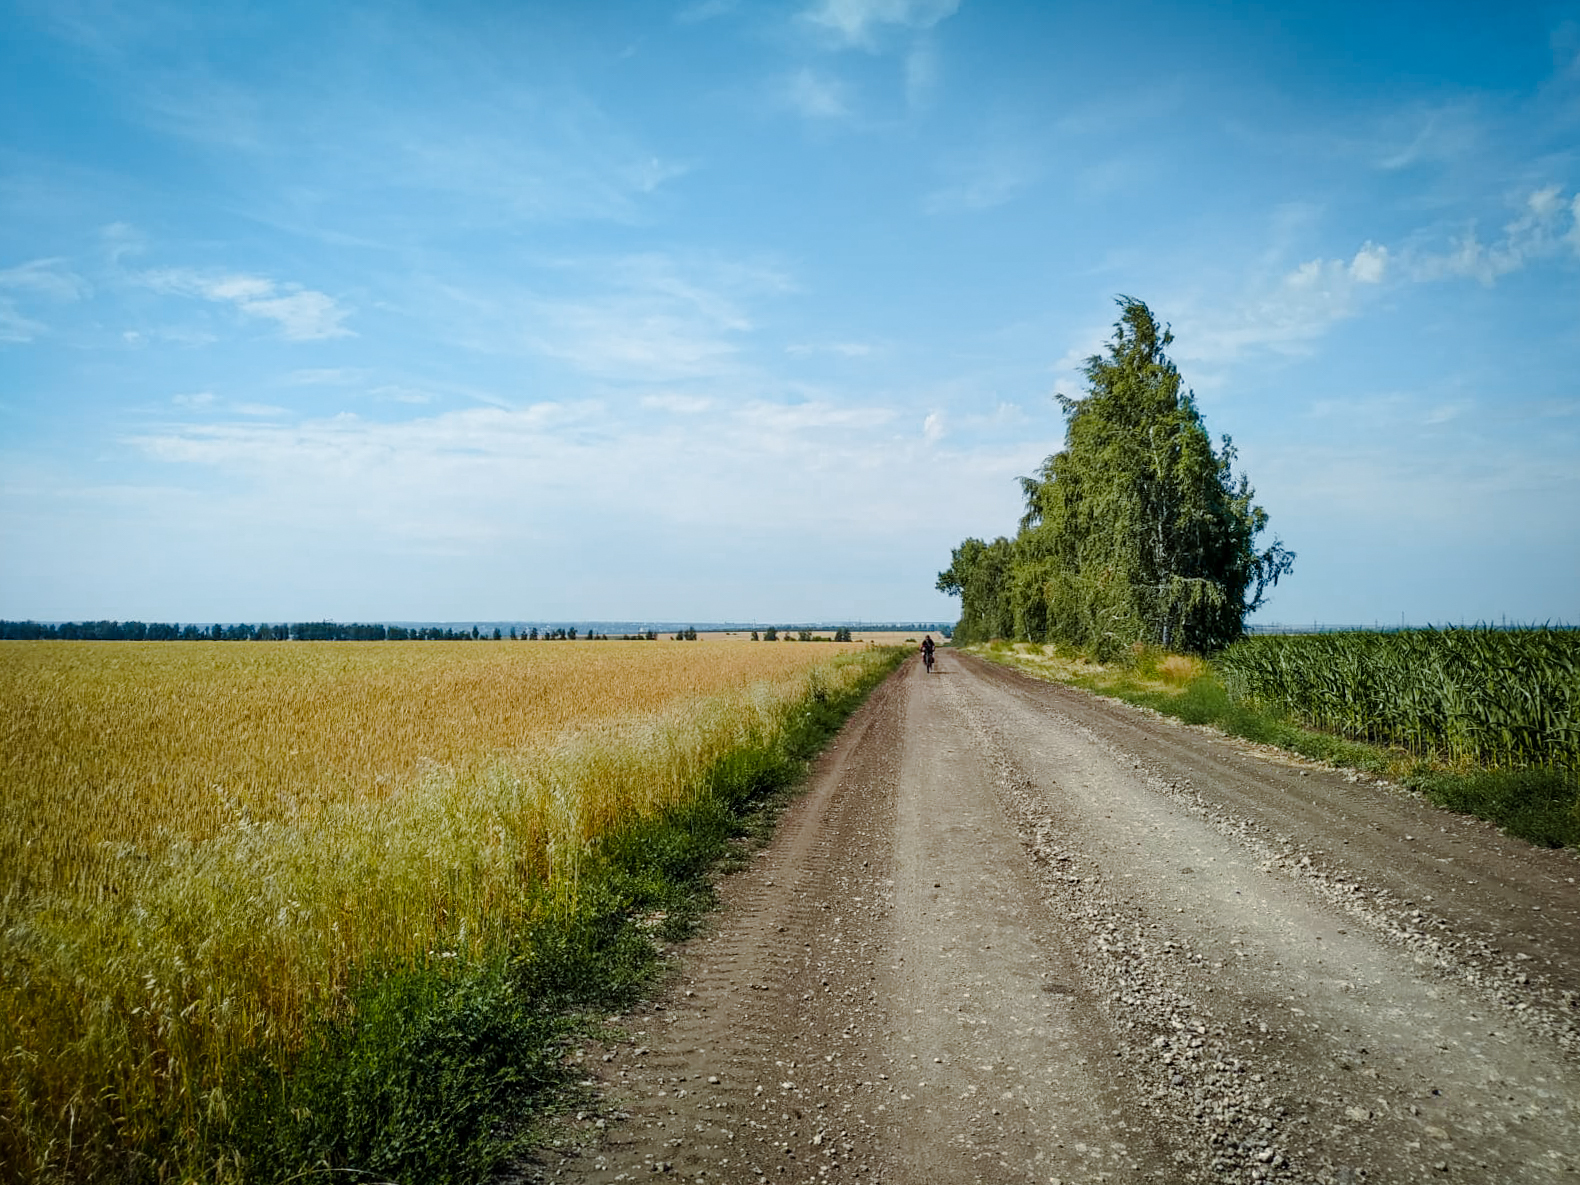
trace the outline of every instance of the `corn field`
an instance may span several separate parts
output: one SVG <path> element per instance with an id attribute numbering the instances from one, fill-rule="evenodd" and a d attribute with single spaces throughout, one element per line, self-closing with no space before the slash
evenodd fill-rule
<path id="1" fill-rule="evenodd" d="M 1418 756 L 1443 758 L 1454 764 L 1512 768 L 1580 769 L 1580 631 L 1541 628 L 1513 631 L 1464 627 L 1459 629 L 1253 637 L 1240 641 L 1221 654 L 1215 663 L 1232 697 L 1293 714 L 1315 726 L 1355 739 L 1401 747 Z"/>
<path id="2" fill-rule="evenodd" d="M 86 1180 L 103 1175 L 102 1147 L 164 1148 L 177 1165 L 203 1155 L 203 1132 L 226 1117 L 234 1065 L 299 1046 L 313 1017 L 332 1012 L 360 967 L 478 955 L 576 896 L 581 862 L 609 829 L 687 800 L 713 763 L 744 748 L 772 743 L 807 696 L 851 687 L 879 656 L 860 647 L 610 642 L 595 646 L 419 643 L 293 645 L 9 642 L 0 645 L 0 1077 L 0 1180 Z"/>

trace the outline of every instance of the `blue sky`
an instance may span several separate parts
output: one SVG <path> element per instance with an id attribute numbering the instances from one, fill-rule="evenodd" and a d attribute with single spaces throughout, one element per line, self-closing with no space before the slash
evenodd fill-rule
<path id="1" fill-rule="evenodd" d="M 1214 432 L 1231 434 L 1275 530 L 1300 558 L 1261 621 L 1580 619 L 1580 4 L 1036 4 L 877 0 L 741 3 L 156 4 L 0 3 L 0 608 L 0 617 L 191 619 L 842 619 L 953 617 L 932 581 L 961 537 L 1012 533 L 1020 510 L 1017 482 L 1063 441 L 1054 391 L 1079 392 L 1078 364 L 1107 338 L 1118 293 L 1139 296 L 1175 328 L 1174 356 Z"/>

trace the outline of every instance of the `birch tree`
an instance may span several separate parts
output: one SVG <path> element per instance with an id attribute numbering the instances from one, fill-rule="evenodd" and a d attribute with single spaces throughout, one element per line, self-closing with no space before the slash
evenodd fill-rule
<path id="1" fill-rule="evenodd" d="M 1292 570 L 1295 556 L 1278 541 L 1257 550 L 1268 521 L 1246 477 L 1232 472 L 1236 453 L 1228 436 L 1215 448 L 1193 397 L 1165 352 L 1174 337 L 1139 299 L 1120 297 L 1121 314 L 1106 353 L 1090 357 L 1085 364 L 1086 395 L 1058 397 L 1067 419 L 1065 449 L 1047 458 L 1035 476 L 1021 479 L 1027 511 L 991 595 L 957 579 L 972 626 L 1003 626 L 1025 640 L 1065 640 L 1106 657 L 1137 641 L 1198 653 L 1216 649 L 1241 636 L 1245 616 L 1262 604 L 1268 590 Z M 1004 600 L 999 621 L 988 622 L 985 604 Z M 957 548 L 953 574 L 964 557 Z"/>

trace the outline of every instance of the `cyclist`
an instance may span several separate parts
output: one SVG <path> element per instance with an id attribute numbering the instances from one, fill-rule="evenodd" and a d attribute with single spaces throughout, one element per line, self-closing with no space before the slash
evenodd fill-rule
<path id="1" fill-rule="evenodd" d="M 930 634 L 924 636 L 921 646 L 924 664 L 927 672 L 931 673 L 934 663 L 934 652 L 935 646 Z"/>

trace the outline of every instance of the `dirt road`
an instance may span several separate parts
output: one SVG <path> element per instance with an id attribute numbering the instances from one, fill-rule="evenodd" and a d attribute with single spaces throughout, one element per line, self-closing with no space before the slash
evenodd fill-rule
<path id="1" fill-rule="evenodd" d="M 619 1021 L 631 1040 L 579 1053 L 608 1101 L 526 1172 L 538 1180 L 612 1182 L 656 1173 L 723 1181 L 967 1182 L 1568 1180 L 1580 1170 L 1580 859 L 1531 848 L 1402 793 L 945 651 L 933 676 L 909 663 L 854 717 L 753 867 L 728 879 L 716 926 L 679 952 L 675 985 L 661 1001 Z"/>

